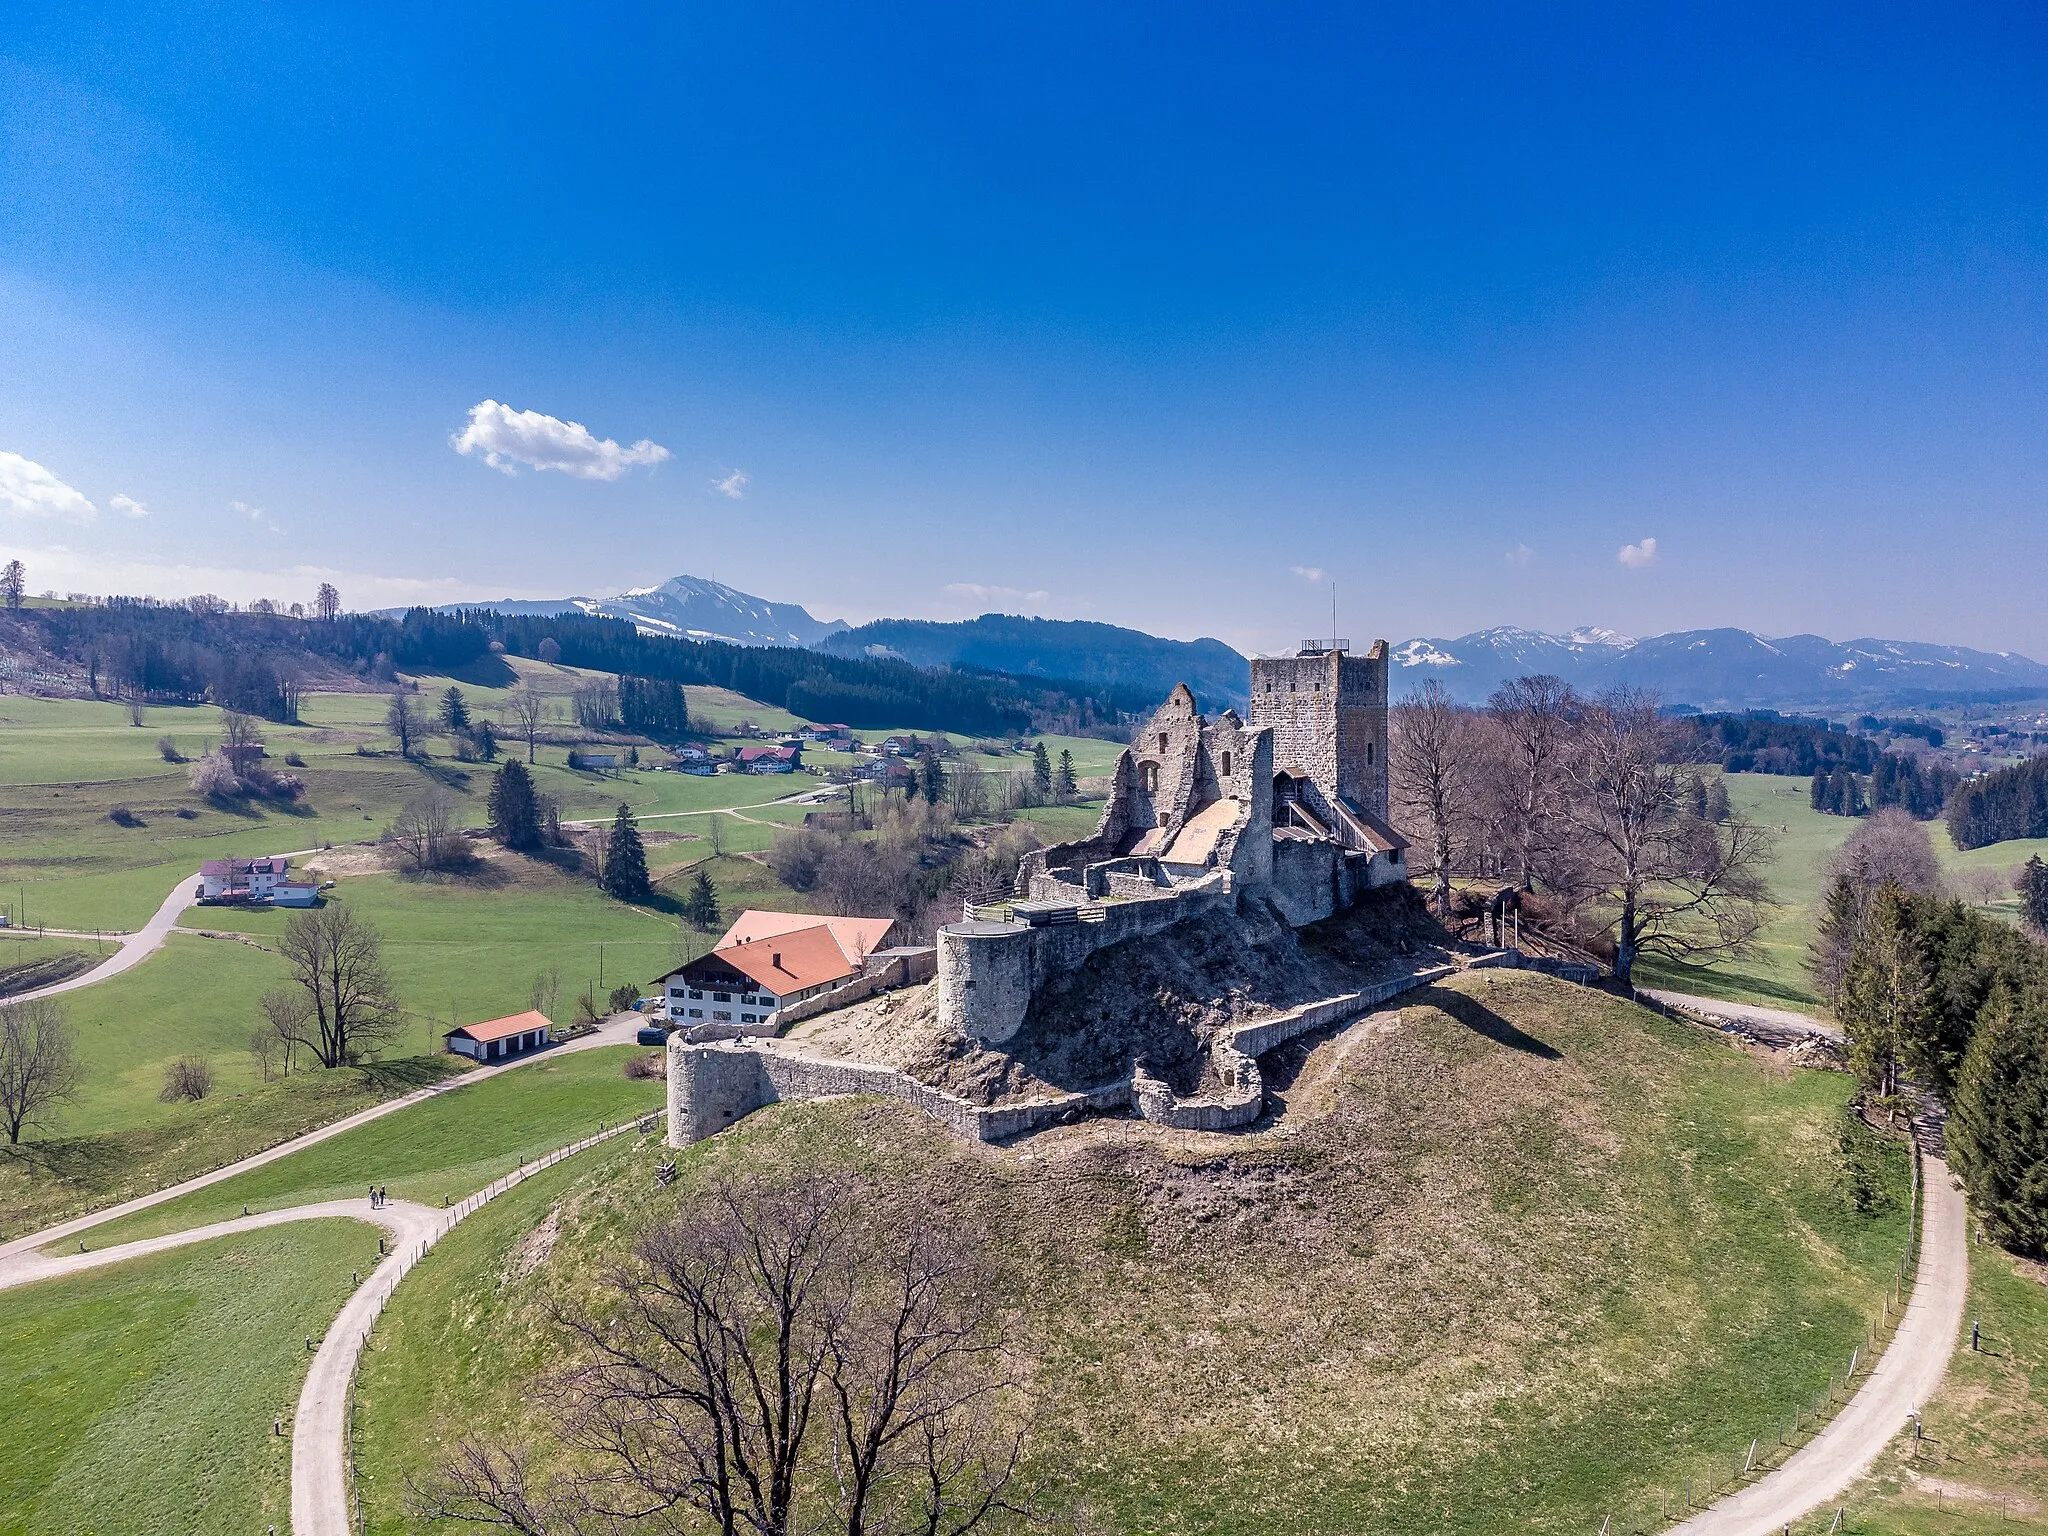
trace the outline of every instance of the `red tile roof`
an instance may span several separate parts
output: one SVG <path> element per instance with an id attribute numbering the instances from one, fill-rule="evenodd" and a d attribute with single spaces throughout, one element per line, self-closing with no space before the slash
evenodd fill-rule
<path id="1" fill-rule="evenodd" d="M 713 953 L 751 941 L 822 927 L 829 931 L 844 957 L 852 963 L 890 943 L 896 924 L 893 918 L 844 917 L 747 909 L 739 914 L 717 945 Z"/>
<path id="2" fill-rule="evenodd" d="M 817 926 L 713 950 L 708 957 L 733 968 L 780 997 L 858 975 L 859 966 L 847 958 L 827 928 Z"/>
<path id="3" fill-rule="evenodd" d="M 444 1036 L 459 1034 L 479 1043 L 486 1043 L 525 1033 L 536 1029 L 546 1031 L 552 1028 L 551 1020 L 542 1012 L 530 1010 L 518 1014 L 476 1024 L 459 1026 L 451 1031 L 444 1032 Z"/>

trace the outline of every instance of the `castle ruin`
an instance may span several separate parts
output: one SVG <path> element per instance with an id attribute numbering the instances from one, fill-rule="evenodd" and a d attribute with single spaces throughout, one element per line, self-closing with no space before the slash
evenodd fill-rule
<path id="1" fill-rule="evenodd" d="M 967 1038 L 999 1044 L 1021 1027 L 1035 991 L 1100 949 L 1211 911 L 1262 903 L 1294 927 L 1345 911 L 1365 889 L 1405 879 L 1405 840 L 1387 824 L 1388 647 L 1382 639 L 1359 657 L 1343 641 L 1311 642 L 1292 657 L 1254 658 L 1248 722 L 1229 710 L 1208 721 L 1185 684 L 1178 686 L 1118 758 L 1103 814 L 1090 837 L 1032 852 L 1021 867 L 1008 921 L 965 920 L 942 927 L 937 938 L 940 1019 Z"/>

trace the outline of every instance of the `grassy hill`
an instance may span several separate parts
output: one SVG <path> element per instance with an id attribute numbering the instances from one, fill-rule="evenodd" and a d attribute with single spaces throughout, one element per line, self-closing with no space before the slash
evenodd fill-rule
<path id="1" fill-rule="evenodd" d="M 1644 1508 L 1717 1465 L 1818 1390 L 1858 1346 L 1904 1241 L 1904 1153 L 1848 1126 L 1846 1078 L 1788 1070 L 1603 995 L 1516 973 L 1471 973 L 1311 1052 L 1279 1073 L 1291 1111 L 1263 1134 L 1173 1137 L 1124 1120 L 1082 1124 L 1004 1150 L 962 1145 L 904 1107 L 862 1099 L 780 1107 L 685 1152 L 677 1189 L 653 1189 L 654 1147 L 551 1188 L 516 1191 L 440 1246 L 399 1292 L 359 1381 L 359 1471 L 372 1531 L 409 1531 L 404 1478 L 425 1469 L 459 1425 L 501 1444 L 553 1445 L 530 1386 L 561 1357 L 544 1312 L 549 1297 L 593 1295 L 599 1275 L 711 1165 L 788 1157 L 802 1166 L 856 1165 L 879 1186 L 929 1189 L 994 1239 L 1023 1318 L 1037 1403 L 1030 1480 L 1060 1529 L 1127 1532 L 1596 1531 L 1608 1511 Z M 1857 1180 L 1879 1193 L 1858 1209 Z"/>

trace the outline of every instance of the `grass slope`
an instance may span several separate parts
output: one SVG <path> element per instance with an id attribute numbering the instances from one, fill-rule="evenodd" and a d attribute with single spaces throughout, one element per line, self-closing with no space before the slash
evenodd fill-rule
<path id="1" fill-rule="evenodd" d="M 609 1123 L 660 1107 L 662 1084 L 625 1078 L 623 1067 L 632 1047 L 607 1047 L 544 1058 L 431 1098 L 231 1179 L 89 1231 L 85 1239 L 95 1248 L 233 1217 L 246 1206 L 259 1211 L 363 1193 L 371 1182 L 390 1187 L 392 1194 L 430 1205 L 462 1196 L 532 1158 Z"/>
<path id="2" fill-rule="evenodd" d="M 550 1363 L 545 1299 L 590 1290 L 600 1269 L 713 1163 L 857 1164 L 883 1187 L 927 1189 L 992 1239 L 1021 1309 L 1041 1394 L 1031 1475 L 1046 1503 L 1103 1532 L 1584 1531 L 1737 1449 L 1839 1370 L 1863 1332 L 1904 1239 L 1904 1154 L 1893 1144 L 1862 1149 L 1887 1197 L 1883 1211 L 1856 1211 L 1838 1151 L 1848 1080 L 1788 1071 L 1605 996 L 1514 973 L 1478 973 L 1415 997 L 1393 1027 L 1356 1029 L 1279 1074 L 1294 1109 L 1276 1132 L 1167 1139 L 1123 1121 L 1081 1125 L 1002 1150 L 960 1144 L 903 1106 L 859 1100 L 776 1107 L 685 1153 L 678 1190 L 650 1189 L 652 1152 L 553 1201 L 552 1248 L 514 1245 L 542 1212 L 542 1192 L 441 1248 L 386 1315 L 393 1344 L 365 1375 L 359 1413 L 372 1530 L 411 1531 L 397 1491 L 465 1426 L 502 1443 L 552 1444 L 529 1386 Z"/>
<path id="3" fill-rule="evenodd" d="M 376 1261 L 376 1230 L 355 1222 L 325 1221 L 236 1236 L 98 1271 L 0 1293 L 0 1536 L 55 1532 L 161 1536 L 260 1530 L 288 1523 L 290 1438 L 271 1434 L 273 1418 L 290 1420 L 309 1359 L 304 1338 L 321 1334 L 351 1289 L 351 1271 L 367 1271 Z"/>

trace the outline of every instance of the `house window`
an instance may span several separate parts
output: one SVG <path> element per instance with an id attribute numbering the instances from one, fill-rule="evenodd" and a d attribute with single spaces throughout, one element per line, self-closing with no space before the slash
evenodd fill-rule
<path id="1" fill-rule="evenodd" d="M 758 1022 L 758 1018 L 756 1014 L 743 1012 L 740 1017 L 741 1023 L 754 1023 Z"/>
<path id="2" fill-rule="evenodd" d="M 731 995 L 726 992 L 713 992 L 713 1001 L 718 1002 L 731 1002 Z"/>
<path id="3" fill-rule="evenodd" d="M 730 1010 L 724 1011 L 714 1010 L 712 1016 L 715 1021 L 725 1021 L 730 1022 L 733 1016 Z"/>
<path id="4" fill-rule="evenodd" d="M 688 991 L 688 997 L 693 1000 L 702 1000 L 704 995 L 702 991 L 697 989 L 692 989 Z"/>
<path id="5" fill-rule="evenodd" d="M 701 1009 L 688 1009 L 688 1017 L 696 1019 L 702 1019 L 705 1012 Z"/>

